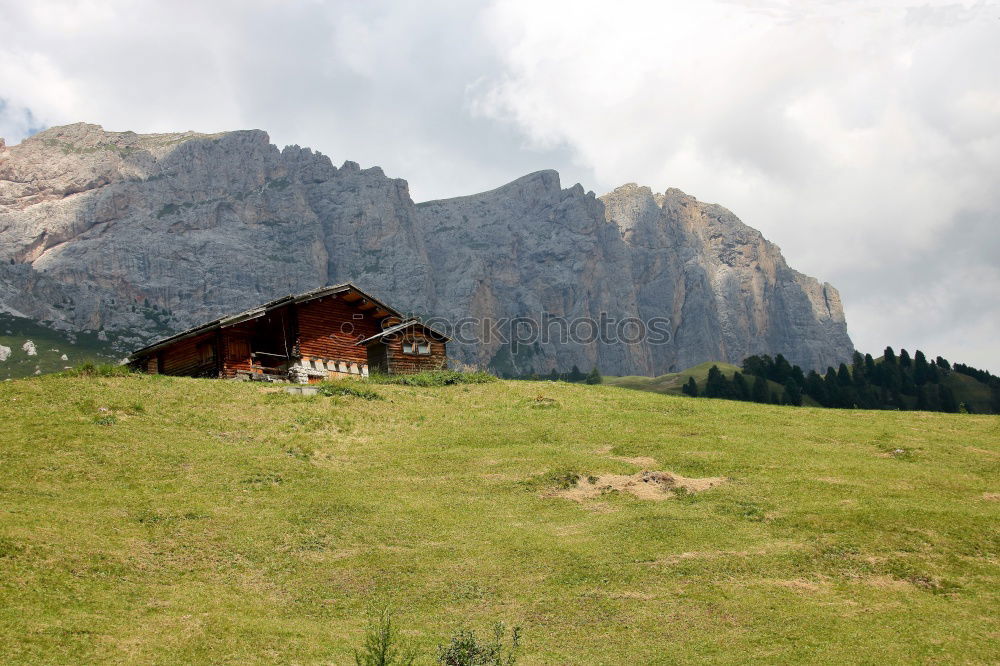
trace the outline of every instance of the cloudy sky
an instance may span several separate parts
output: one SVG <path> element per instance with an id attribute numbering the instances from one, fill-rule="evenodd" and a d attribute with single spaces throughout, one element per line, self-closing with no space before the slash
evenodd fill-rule
<path id="1" fill-rule="evenodd" d="M 79 121 L 95 122 L 110 130 L 147 131 L 265 129 L 279 146 L 294 143 L 408 179 L 416 201 L 483 191 L 542 167 L 560 170 L 565 188 L 578 182 L 600 194 L 626 182 L 682 189 L 702 200 L 721 203 L 782 247 L 790 265 L 839 287 L 857 348 L 875 353 L 889 343 L 1000 370 L 1000 2 L 807 0 L 592 1 L 532 0 L 391 2 L 242 0 L 229 2 L 1 1 L 0 7 L 0 134 L 12 145 L 39 128 Z"/>

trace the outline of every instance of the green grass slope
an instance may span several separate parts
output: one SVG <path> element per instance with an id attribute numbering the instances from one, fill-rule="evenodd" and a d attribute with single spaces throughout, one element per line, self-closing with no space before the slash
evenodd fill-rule
<path id="1" fill-rule="evenodd" d="M 942 383 L 953 391 L 957 402 L 967 404 L 974 413 L 991 413 L 991 406 L 992 394 L 989 386 L 970 376 L 956 372 L 951 372 L 943 378 Z"/>
<path id="2" fill-rule="evenodd" d="M 700 392 L 704 390 L 710 368 L 714 365 L 718 366 L 720 370 L 726 377 L 731 378 L 735 372 L 742 371 L 739 366 L 721 362 L 713 362 L 709 361 L 677 373 L 669 373 L 655 377 L 637 376 L 609 377 L 603 378 L 603 383 L 612 386 L 654 392 L 669 395 L 683 395 L 682 388 L 690 376 L 697 382 Z M 784 386 L 768 379 L 769 392 L 783 394 Z M 816 406 L 816 402 L 807 396 L 803 396 L 804 403 Z M 748 385 L 752 386 L 754 377 L 745 375 Z"/>
<path id="3" fill-rule="evenodd" d="M 677 373 L 670 373 L 654 377 L 638 376 L 604 377 L 602 382 L 608 385 L 673 395 L 682 395 L 682 386 L 692 375 L 700 387 L 704 387 L 710 368 L 715 364 L 727 377 L 732 377 L 734 372 L 741 371 L 738 366 L 720 362 L 706 362 Z"/>
<path id="4" fill-rule="evenodd" d="M 109 343 L 100 340 L 97 333 L 69 333 L 52 329 L 31 320 L 0 312 L 0 346 L 10 350 L 6 360 L 0 360 L 0 380 L 25 377 L 55 372 L 89 361 L 99 363 L 113 362 L 122 355 L 116 356 Z M 29 354 L 24 348 L 25 343 L 30 341 L 34 347 L 35 354 Z"/>
<path id="5" fill-rule="evenodd" d="M 0 663 L 245 663 L 346 663 L 362 641 L 365 607 L 374 596 L 392 598 L 404 636 L 427 655 L 461 623 L 481 630 L 497 619 L 523 626 L 525 664 L 737 662 L 800 663 L 996 662 L 1000 596 L 1000 419 L 992 416 L 798 409 L 616 390 L 611 387 L 523 381 L 433 388 L 375 386 L 382 399 L 292 396 L 246 383 L 140 376 L 116 378 L 47 376 L 0 385 Z M 727 476 L 727 483 L 703 492 L 654 502 L 616 493 L 580 502 L 549 496 L 550 485 L 567 472 L 630 474 L 652 466 L 689 477 Z"/>

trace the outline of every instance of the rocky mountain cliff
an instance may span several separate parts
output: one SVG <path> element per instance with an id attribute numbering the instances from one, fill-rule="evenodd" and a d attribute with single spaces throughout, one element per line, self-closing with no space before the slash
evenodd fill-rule
<path id="1" fill-rule="evenodd" d="M 571 322 L 586 318 L 662 318 L 669 340 L 661 344 L 607 340 L 560 343 L 557 327 L 554 339 L 511 348 L 497 339 L 453 343 L 450 355 L 463 362 L 519 372 L 597 366 L 606 374 L 658 374 L 714 359 L 738 362 L 748 354 L 782 352 L 804 367 L 822 367 L 849 357 L 852 350 L 837 290 L 788 268 L 778 248 L 722 207 L 701 202 L 675 189 L 661 194 L 630 184 L 599 198 L 577 186 L 562 190 L 556 171 L 536 172 L 490 192 L 414 205 L 405 182 L 348 161 L 336 168 L 328 157 L 294 145 L 279 151 L 262 131 L 141 135 L 79 124 L 46 130 L 13 147 L 0 146 L 0 309 L 68 329 L 100 331 L 127 347 L 278 296 L 346 280 L 403 309 L 456 322 L 466 316 L 499 321 L 505 318 L 552 316 Z"/>

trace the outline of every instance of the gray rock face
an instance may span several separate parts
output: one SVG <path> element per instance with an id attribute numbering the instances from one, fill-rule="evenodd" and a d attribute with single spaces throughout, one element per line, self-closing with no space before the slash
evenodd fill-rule
<path id="1" fill-rule="evenodd" d="M 584 318 L 668 318 L 669 343 L 560 342 L 556 324 L 552 340 L 518 346 L 515 354 L 496 337 L 452 345 L 450 355 L 462 362 L 519 371 L 598 367 L 607 374 L 658 374 L 709 360 L 739 361 L 750 353 L 782 353 L 805 367 L 822 367 L 849 357 L 852 349 L 836 289 L 789 269 L 776 247 L 720 206 L 704 204 L 674 189 L 658 194 L 631 184 L 599 198 L 577 186 L 563 190 L 555 171 L 533 173 L 488 193 L 414 205 L 405 182 L 347 161 L 337 169 L 326 156 L 293 145 L 279 151 L 261 131 L 143 135 L 107 132 L 95 125 L 80 124 L 50 129 L 11 147 L 0 146 L 0 308 L 72 330 L 106 330 L 130 346 L 275 297 L 348 280 L 411 312 L 457 320 L 468 316 L 494 320 L 548 314 L 570 322 Z"/>

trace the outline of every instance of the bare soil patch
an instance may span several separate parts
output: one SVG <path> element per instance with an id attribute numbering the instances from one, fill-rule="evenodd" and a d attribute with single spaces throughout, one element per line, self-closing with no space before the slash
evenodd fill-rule
<path id="1" fill-rule="evenodd" d="M 658 466 L 658 461 L 653 458 L 644 456 L 633 457 L 615 456 L 608 456 L 614 460 L 624 462 L 646 468 L 652 468 Z"/>
<path id="2" fill-rule="evenodd" d="M 653 471 L 645 470 L 632 475 L 607 474 L 597 477 L 579 478 L 573 487 L 551 491 L 550 496 L 562 497 L 580 502 L 617 492 L 626 492 L 642 499 L 658 501 L 672 498 L 679 494 L 699 492 L 718 486 L 726 481 L 724 477 L 689 478 L 662 471 Z"/>

